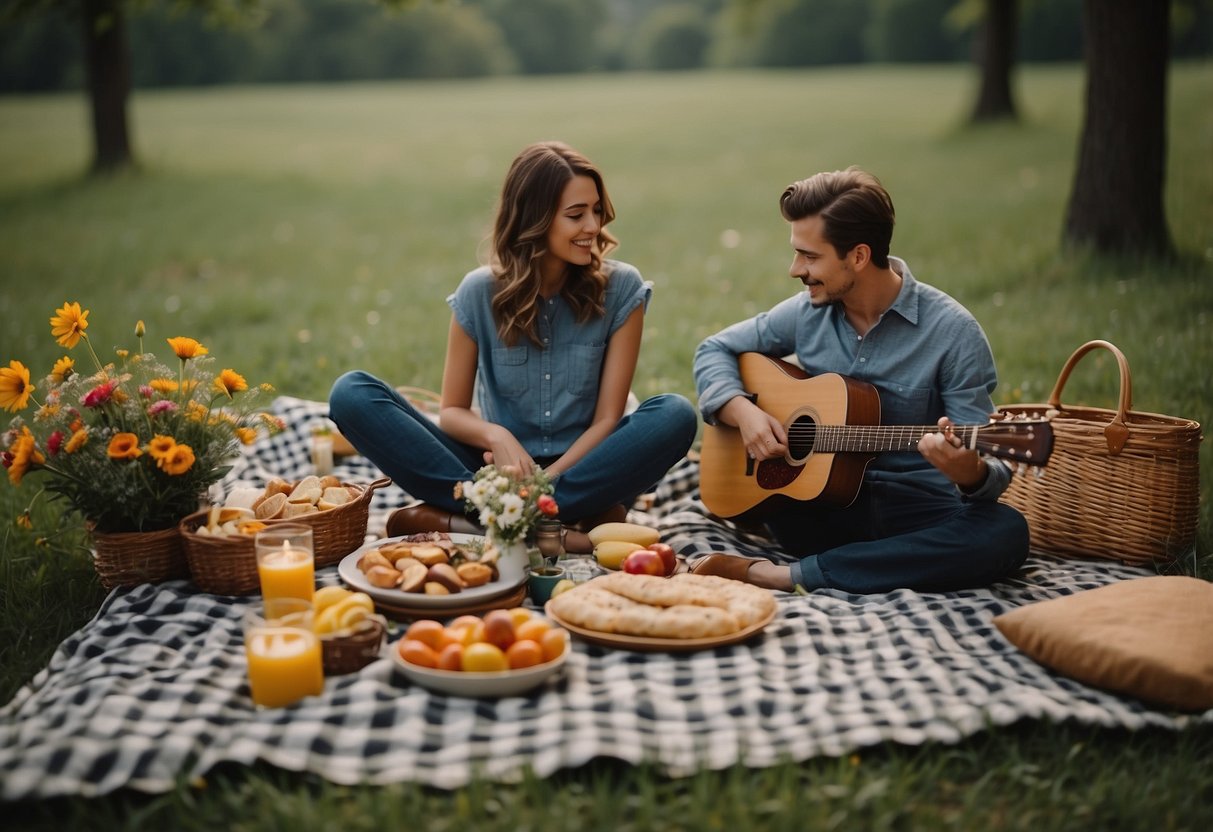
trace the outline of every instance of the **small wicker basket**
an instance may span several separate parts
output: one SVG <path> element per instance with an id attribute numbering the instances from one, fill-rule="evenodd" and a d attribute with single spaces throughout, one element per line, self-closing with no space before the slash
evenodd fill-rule
<path id="1" fill-rule="evenodd" d="M 179 527 L 190 577 L 198 588 L 209 593 L 221 595 L 245 595 L 258 593 L 260 587 L 255 554 L 254 538 L 250 535 L 200 535 L 195 531 L 207 521 L 209 511 L 203 510 L 183 518 Z M 317 569 L 334 565 L 365 542 L 369 513 L 369 507 L 373 491 L 390 483 L 390 479 L 381 478 L 364 487 L 346 483 L 347 487 L 361 490 L 359 496 L 350 502 L 327 511 L 301 515 L 287 519 L 266 521 L 267 525 L 290 523 L 306 525 L 312 527 L 315 564 Z"/>
<path id="2" fill-rule="evenodd" d="M 182 536 L 177 525 L 167 529 L 147 532 L 107 533 L 89 529 L 94 549 L 94 568 L 105 589 L 188 578 L 189 571 L 185 556 Z"/>
<path id="3" fill-rule="evenodd" d="M 322 659 L 325 676 L 343 675 L 357 671 L 379 658 L 387 630 L 383 617 L 365 618 L 358 630 L 350 634 L 321 637 Z"/>

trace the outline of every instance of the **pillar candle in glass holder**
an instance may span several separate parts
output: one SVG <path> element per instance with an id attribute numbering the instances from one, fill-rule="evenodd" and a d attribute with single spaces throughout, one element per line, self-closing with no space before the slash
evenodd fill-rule
<path id="1" fill-rule="evenodd" d="M 288 597 L 298 598 L 312 602 L 315 588 L 313 538 L 311 527 L 298 524 L 284 524 L 270 527 L 257 533 L 255 540 L 255 549 L 261 589 L 264 599 Z"/>

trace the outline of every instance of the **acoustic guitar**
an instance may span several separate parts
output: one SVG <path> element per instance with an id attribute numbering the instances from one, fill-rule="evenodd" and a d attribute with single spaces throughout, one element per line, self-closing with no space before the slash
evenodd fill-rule
<path id="1" fill-rule="evenodd" d="M 878 389 L 868 383 L 833 373 L 810 377 L 795 365 L 751 351 L 738 357 L 742 383 L 759 408 L 783 423 L 788 439 L 785 457 L 758 461 L 750 458 L 736 427 L 706 425 L 701 449 L 700 488 L 703 504 L 718 517 L 732 518 L 744 515 L 755 517 L 790 500 L 799 502 L 818 501 L 831 505 L 848 506 L 857 496 L 867 466 L 880 452 L 916 450 L 920 437 L 940 431 L 938 426 L 881 426 Z M 1003 459 L 1043 466 L 1051 453 L 1053 437 L 1048 421 L 1014 418 L 999 414 L 984 425 L 953 427 L 966 446 Z"/>

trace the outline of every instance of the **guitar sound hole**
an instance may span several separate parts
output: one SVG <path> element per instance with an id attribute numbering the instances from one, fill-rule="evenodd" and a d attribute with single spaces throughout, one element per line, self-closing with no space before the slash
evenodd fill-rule
<path id="1" fill-rule="evenodd" d="M 789 454 L 793 462 L 800 463 L 807 459 L 814 449 L 816 440 L 817 423 L 809 415 L 802 415 L 793 420 L 787 429 Z"/>

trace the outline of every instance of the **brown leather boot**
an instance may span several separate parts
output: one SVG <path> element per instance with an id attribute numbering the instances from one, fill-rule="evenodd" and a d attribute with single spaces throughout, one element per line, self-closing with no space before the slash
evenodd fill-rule
<path id="1" fill-rule="evenodd" d="M 389 516 L 386 525 L 386 536 L 392 537 L 432 532 L 483 533 L 477 527 L 463 516 L 423 502 L 419 502 L 399 509 Z"/>
<path id="2" fill-rule="evenodd" d="M 599 525 L 611 522 L 626 522 L 628 511 L 626 506 L 619 504 L 597 515 L 585 518 L 576 523 L 573 527 L 579 531 L 587 533 Z"/>

